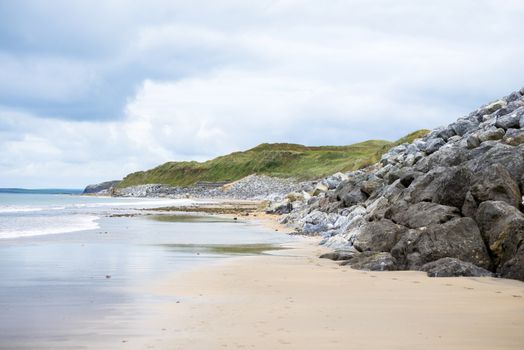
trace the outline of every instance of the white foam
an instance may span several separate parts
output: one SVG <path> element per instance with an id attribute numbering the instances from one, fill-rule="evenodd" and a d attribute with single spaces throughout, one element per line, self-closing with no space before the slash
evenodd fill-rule
<path id="1" fill-rule="evenodd" d="M 0 213 L 9 213 L 28 212 L 35 212 L 44 210 L 44 208 L 27 206 L 0 206 Z"/>
<path id="2" fill-rule="evenodd" d="M 0 228 L 0 239 L 15 238 L 46 235 L 64 233 L 75 232 L 87 230 L 96 229 L 100 227 L 97 221 L 99 217 L 91 215 L 69 215 L 65 216 L 50 217 L 46 216 L 36 216 L 21 224 L 16 224 L 17 229 L 7 228 Z"/>

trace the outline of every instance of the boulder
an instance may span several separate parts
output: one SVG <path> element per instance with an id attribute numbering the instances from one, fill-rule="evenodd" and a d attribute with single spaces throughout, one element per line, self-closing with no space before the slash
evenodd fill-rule
<path id="1" fill-rule="evenodd" d="M 350 192 L 346 194 L 342 197 L 342 200 L 343 206 L 348 207 L 359 204 L 363 202 L 367 199 L 367 195 L 364 193 L 359 189 L 355 189 Z"/>
<path id="2" fill-rule="evenodd" d="M 479 123 L 477 121 L 476 123 L 470 120 L 466 119 L 461 119 L 456 122 L 452 124 L 451 125 L 451 126 L 456 134 L 457 135 L 462 136 L 469 132 L 473 130 L 477 127 Z"/>
<path id="3" fill-rule="evenodd" d="M 442 147 L 436 152 L 422 159 L 413 166 L 414 170 L 426 173 L 429 171 L 438 167 L 446 167 L 457 166 L 461 164 L 470 159 L 470 155 L 471 151 L 465 148 L 460 147 L 455 145 L 447 145 L 446 147 Z"/>
<path id="4" fill-rule="evenodd" d="M 428 140 L 423 150 L 427 155 L 431 154 L 435 152 L 447 143 L 441 138 L 435 138 L 433 139 Z"/>
<path id="5" fill-rule="evenodd" d="M 292 203 L 287 201 L 282 201 L 284 202 L 279 202 L 273 203 L 264 211 L 268 214 L 274 214 L 281 215 L 290 213 L 293 209 L 293 207 Z"/>
<path id="6" fill-rule="evenodd" d="M 476 217 L 476 212 L 478 207 L 477 203 L 475 199 L 471 193 L 471 191 L 468 191 L 465 198 L 464 203 L 461 209 L 461 212 L 463 216 L 474 218 Z"/>
<path id="7" fill-rule="evenodd" d="M 448 257 L 456 258 L 479 266 L 488 269 L 491 267 L 491 261 L 479 230 L 474 220 L 468 217 L 452 219 L 443 224 L 427 226 L 407 231 L 391 251 L 392 255 L 396 258 L 399 265 L 405 268 L 412 269 L 418 269 L 423 265 L 429 262 Z"/>
<path id="8" fill-rule="evenodd" d="M 491 114 L 500 109 L 505 107 L 507 104 L 507 102 L 503 100 L 498 100 L 496 101 L 491 103 L 479 109 L 478 112 L 479 115 Z"/>
<path id="9" fill-rule="evenodd" d="M 389 201 L 388 199 L 382 196 L 381 196 L 372 201 L 373 202 L 368 203 L 366 208 L 367 212 L 367 218 L 372 221 L 377 220 L 379 220 L 385 217 L 385 213 L 389 210 L 390 206 Z"/>
<path id="10" fill-rule="evenodd" d="M 389 252 L 397 242 L 401 234 L 407 230 L 407 228 L 396 224 L 390 220 L 382 219 L 382 220 L 364 223 L 360 228 L 360 232 L 356 237 L 352 245 L 359 251 Z"/>
<path id="11" fill-rule="evenodd" d="M 318 183 L 315 187 L 311 194 L 313 196 L 318 196 L 319 194 L 327 192 L 329 189 L 330 188 L 326 185 L 321 183 Z"/>
<path id="12" fill-rule="evenodd" d="M 392 169 L 385 177 L 385 179 L 389 185 L 393 183 L 399 179 L 401 179 L 401 183 L 406 187 L 408 187 L 414 179 L 422 174 L 421 172 L 417 171 L 410 167 L 404 167 L 397 169 Z"/>
<path id="13" fill-rule="evenodd" d="M 483 238 L 486 243 L 493 258 L 498 271 L 502 276 L 517 275 L 524 271 L 524 265 L 520 264 L 524 262 L 522 258 L 524 238 L 524 214 L 514 207 L 505 202 L 497 201 L 488 201 L 480 204 L 477 213 L 477 220 Z"/>
<path id="14" fill-rule="evenodd" d="M 469 168 L 462 166 L 456 167 L 439 167 L 430 171 L 426 174 L 417 178 L 410 186 L 407 193 L 410 202 L 414 203 L 426 201 L 454 207 L 461 208 L 464 202 L 465 196 L 468 190 L 473 174 Z"/>
<path id="15" fill-rule="evenodd" d="M 443 140 L 448 141 L 449 139 L 457 134 L 454 129 L 453 124 L 452 125 L 439 129 L 436 136 L 443 139 Z"/>
<path id="16" fill-rule="evenodd" d="M 500 164 L 493 164 L 479 172 L 474 174 L 474 184 L 471 188 L 471 193 L 476 202 L 493 201 L 503 201 L 517 208 L 521 205 L 521 195 L 518 183 L 514 180 L 512 178 L 508 171 Z"/>
<path id="17" fill-rule="evenodd" d="M 465 165 L 468 168 L 474 173 L 479 173 L 494 164 L 500 164 L 506 169 L 515 181 L 519 182 L 524 171 L 524 144 L 517 146 L 512 146 L 493 141 L 484 143 L 479 147 L 474 150 L 471 150 L 470 159 Z"/>
<path id="18" fill-rule="evenodd" d="M 466 140 L 466 144 L 467 148 L 472 149 L 478 147 L 480 144 L 480 140 L 477 136 L 473 135 L 469 135 Z"/>
<path id="19" fill-rule="evenodd" d="M 415 179 L 424 174 L 422 172 L 416 171 L 412 169 L 409 169 L 409 171 L 404 172 L 399 179 L 401 184 L 405 187 L 408 188 Z"/>
<path id="20" fill-rule="evenodd" d="M 367 180 L 362 182 L 360 189 L 360 190 L 368 196 L 370 196 L 378 189 L 383 186 L 384 182 L 383 180 L 378 177 L 374 175 L 373 175 Z"/>
<path id="21" fill-rule="evenodd" d="M 506 130 L 510 128 L 519 128 L 519 125 L 520 119 L 524 114 L 524 107 L 521 107 L 509 114 L 504 115 L 497 117 L 496 121 L 495 126 L 502 128 Z"/>
<path id="22" fill-rule="evenodd" d="M 499 140 L 503 138 L 505 134 L 505 130 L 501 128 L 500 128 L 491 127 L 485 130 L 484 130 L 479 133 L 478 138 L 480 142 L 483 142 L 491 140 Z"/>
<path id="23" fill-rule="evenodd" d="M 335 261 L 343 261 L 351 259 L 357 254 L 360 252 L 356 251 L 335 251 L 333 252 L 325 253 L 319 256 L 319 258 L 324 259 L 329 259 Z"/>
<path id="24" fill-rule="evenodd" d="M 456 218 L 460 217 L 460 212 L 457 208 L 438 204 L 429 202 L 421 202 L 408 206 L 404 205 L 398 205 L 392 206 L 386 214 L 386 217 L 391 219 L 395 223 L 411 228 L 417 228 L 444 223 Z"/>
<path id="25" fill-rule="evenodd" d="M 325 181 L 326 184 L 330 190 L 336 189 L 343 181 L 348 180 L 348 176 L 342 173 L 338 172 L 326 178 Z"/>
<path id="26" fill-rule="evenodd" d="M 507 96 L 506 101 L 509 103 L 517 100 L 521 98 L 521 96 L 519 92 L 515 91 L 516 92 L 513 92 L 509 95 Z"/>
<path id="27" fill-rule="evenodd" d="M 507 143 L 505 144 L 516 146 L 521 144 L 524 143 L 524 129 L 515 129 L 511 128 L 506 131 L 505 137 L 504 135 L 503 140 L 503 142 Z"/>
<path id="28" fill-rule="evenodd" d="M 468 277 L 492 277 L 493 273 L 483 268 L 477 266 L 468 262 L 465 262 L 455 258 L 446 257 L 441 259 L 424 264 L 420 270 L 427 272 L 428 277 L 457 277 L 461 276 Z"/>
<path id="29" fill-rule="evenodd" d="M 360 270 L 379 271 L 393 271 L 398 269 L 396 260 L 390 253 L 384 252 L 363 252 L 363 253 L 356 255 L 351 259 L 344 262 L 342 265 L 348 265 L 352 268 Z"/>
<path id="30" fill-rule="evenodd" d="M 505 278 L 516 279 L 524 282 L 524 246 L 521 246 L 515 255 L 509 260 L 504 263 L 497 269 L 497 273 L 501 276 Z"/>

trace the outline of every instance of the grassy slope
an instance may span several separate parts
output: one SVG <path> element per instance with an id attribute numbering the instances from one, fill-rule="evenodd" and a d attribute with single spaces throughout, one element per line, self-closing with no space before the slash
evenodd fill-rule
<path id="1" fill-rule="evenodd" d="M 268 175 L 279 177 L 291 177 L 302 180 L 318 178 L 340 171 L 346 171 L 355 170 L 375 163 L 383 153 L 393 146 L 406 142 L 410 142 L 414 139 L 423 136 L 428 130 L 419 130 L 395 142 L 373 140 L 347 146 L 332 146 L 310 147 L 294 144 L 262 144 L 252 149 L 242 152 L 236 152 L 204 162 L 169 162 L 150 170 L 133 173 L 126 176 L 119 185 L 120 188 L 135 185 L 157 183 L 180 186 L 188 186 L 200 181 L 218 182 L 223 181 L 234 181 L 251 174 Z"/>

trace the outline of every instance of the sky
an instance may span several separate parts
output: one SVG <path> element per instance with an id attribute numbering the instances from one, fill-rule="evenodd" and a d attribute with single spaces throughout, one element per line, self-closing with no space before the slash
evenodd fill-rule
<path id="1" fill-rule="evenodd" d="M 88 184 L 114 179 L 173 160 L 206 160 L 229 152 L 251 148 L 263 142 L 289 142 L 310 145 L 345 145 L 369 139 L 395 140 L 412 131 L 445 125 L 490 101 L 524 87 L 524 20 L 524 0 L 445 0 L 435 1 L 399 0 L 259 0 L 255 1 L 235 0 L 115 0 L 93 1 L 69 0 L 0 0 L 0 187 L 45 187 L 80 188 Z"/>

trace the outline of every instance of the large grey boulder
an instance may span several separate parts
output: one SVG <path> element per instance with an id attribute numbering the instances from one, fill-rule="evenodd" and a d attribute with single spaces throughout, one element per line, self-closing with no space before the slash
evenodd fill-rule
<path id="1" fill-rule="evenodd" d="M 491 140 L 499 140 L 503 138 L 505 134 L 505 130 L 502 128 L 497 128 L 493 126 L 479 132 L 478 136 L 479 142 L 483 142 Z"/>
<path id="2" fill-rule="evenodd" d="M 522 107 L 518 109 L 509 114 L 504 115 L 497 117 L 497 119 L 495 125 L 506 130 L 510 128 L 518 128 L 519 126 L 520 119 L 524 114 L 524 107 Z"/>
<path id="3" fill-rule="evenodd" d="M 519 182 L 524 171 L 524 144 L 517 146 L 506 145 L 498 142 L 483 144 L 474 150 L 471 150 L 470 160 L 464 165 L 474 173 L 478 173 L 482 172 L 489 167 L 495 164 L 500 164 L 508 171 L 512 179 Z"/>
<path id="4" fill-rule="evenodd" d="M 497 269 L 497 273 L 501 276 L 506 278 L 515 279 L 522 281 L 524 281 L 524 247 L 522 244 L 514 256 L 503 264 Z"/>
<path id="5" fill-rule="evenodd" d="M 449 167 L 456 166 L 460 165 L 470 159 L 470 153 L 471 153 L 468 149 L 460 147 L 453 145 L 446 145 L 446 147 L 442 147 L 436 152 L 422 159 L 413 166 L 414 170 L 419 171 L 425 173 L 438 167 Z"/>
<path id="6" fill-rule="evenodd" d="M 500 164 L 493 164 L 482 171 L 475 174 L 474 184 L 471 188 L 471 193 L 478 203 L 486 201 L 503 201 L 517 208 L 521 205 L 521 195 L 518 183 L 514 180 L 506 169 Z"/>
<path id="7" fill-rule="evenodd" d="M 433 153 L 440 149 L 440 148 L 446 144 L 446 142 L 441 138 L 433 138 L 435 139 L 430 139 L 426 144 L 424 149 L 422 150 L 428 155 Z"/>
<path id="8" fill-rule="evenodd" d="M 466 140 L 466 144 L 467 148 L 472 149 L 478 147 L 480 144 L 480 140 L 478 136 L 474 135 L 469 135 Z"/>
<path id="9" fill-rule="evenodd" d="M 524 243 L 524 214 L 514 207 L 504 202 L 498 201 L 488 201 L 480 204 L 477 213 L 477 220 L 480 230 L 494 260 L 497 270 L 503 277 L 510 276 L 524 280 L 524 267 L 522 258 L 524 253 L 523 247 Z"/>
<path id="10" fill-rule="evenodd" d="M 362 192 L 368 196 L 371 196 L 373 193 L 384 185 L 384 181 L 380 178 L 374 175 L 373 175 L 367 180 L 362 182 L 360 189 Z"/>
<path id="11" fill-rule="evenodd" d="M 353 246 L 359 251 L 366 251 L 389 252 L 397 242 L 401 234 L 408 230 L 407 228 L 396 224 L 390 220 L 384 219 L 372 222 L 367 222 L 360 228 L 360 232 L 353 242 Z"/>
<path id="12" fill-rule="evenodd" d="M 469 168 L 462 166 L 456 167 L 440 167 L 432 170 L 423 176 L 418 177 L 410 186 L 407 192 L 407 200 L 413 203 L 426 201 L 454 207 L 461 208 L 464 202 L 465 196 L 468 190 L 473 174 Z"/>
<path id="13" fill-rule="evenodd" d="M 265 211 L 268 214 L 272 214 L 281 215 L 290 213 L 293 209 L 293 205 L 291 202 L 287 201 L 284 201 L 280 202 L 276 202 L 271 204 Z"/>
<path id="14" fill-rule="evenodd" d="M 491 267 L 491 261 L 479 230 L 474 220 L 468 217 L 464 217 L 451 220 L 443 224 L 419 228 L 410 230 L 401 237 L 399 241 L 391 251 L 392 255 L 396 258 L 400 266 L 410 269 L 418 269 L 426 263 L 446 257 L 456 258 L 476 265 L 488 269 Z"/>
<path id="15" fill-rule="evenodd" d="M 386 217 L 401 225 L 411 228 L 417 228 L 444 223 L 456 218 L 460 217 L 460 212 L 458 208 L 438 204 L 429 202 L 421 202 L 411 205 L 403 205 L 399 203 L 397 205 L 391 206 L 389 210 L 386 214 Z"/>
<path id="16" fill-rule="evenodd" d="M 456 134 L 457 135 L 462 136 L 478 127 L 479 123 L 471 120 L 466 119 L 462 119 L 450 125 L 451 126 Z"/>
<path id="17" fill-rule="evenodd" d="M 354 256 L 353 258 L 342 263 L 342 265 L 348 265 L 352 268 L 360 270 L 379 271 L 393 271 L 398 269 L 397 262 L 395 258 L 389 253 L 385 252 L 372 252 L 368 251 Z"/>
<path id="18" fill-rule="evenodd" d="M 506 101 L 502 100 L 498 100 L 496 101 L 491 103 L 485 106 L 480 108 L 477 112 L 478 115 L 482 115 L 491 114 L 502 108 L 506 107 L 507 103 Z"/>
<path id="19" fill-rule="evenodd" d="M 446 257 L 423 265 L 420 270 L 427 272 L 428 277 L 457 277 L 461 276 L 468 277 L 492 277 L 493 273 L 483 268 L 477 266 L 468 262 L 465 262 L 455 258 Z"/>
<path id="20" fill-rule="evenodd" d="M 357 188 L 349 192 L 344 195 L 343 194 L 342 200 L 343 206 L 348 207 L 359 204 L 363 202 L 368 198 L 367 195 L 358 188 Z"/>
<path id="21" fill-rule="evenodd" d="M 326 253 L 323 254 L 319 256 L 319 258 L 324 259 L 329 259 L 335 261 L 344 261 L 349 260 L 355 257 L 356 254 L 359 254 L 359 252 L 355 250 L 350 250 L 346 251 L 337 251 Z"/>
<path id="22" fill-rule="evenodd" d="M 520 145 L 520 144 L 524 143 L 524 129 L 515 129 L 511 128 L 507 130 L 503 140 L 504 143 L 514 146 Z"/>
<path id="23" fill-rule="evenodd" d="M 436 136 L 446 141 L 447 141 L 452 137 L 458 134 L 456 133 L 455 128 L 452 123 L 450 126 L 441 128 L 437 130 L 437 134 Z"/>
<path id="24" fill-rule="evenodd" d="M 471 193 L 471 191 L 468 191 L 465 198 L 464 203 L 461 209 L 461 211 L 462 215 L 467 217 L 476 218 L 476 210 L 477 212 L 478 205 L 475 199 Z"/>
<path id="25" fill-rule="evenodd" d="M 513 92 L 509 95 L 507 96 L 505 100 L 509 103 L 517 100 L 521 98 L 522 97 L 520 93 L 518 91 L 514 91 L 516 92 Z"/>

